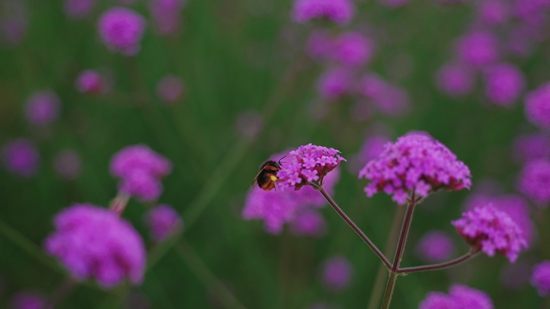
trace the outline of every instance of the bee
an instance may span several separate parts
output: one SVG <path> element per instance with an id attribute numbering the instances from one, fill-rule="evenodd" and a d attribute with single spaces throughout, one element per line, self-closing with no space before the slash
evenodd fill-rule
<path id="1" fill-rule="evenodd" d="M 280 160 L 278 161 L 269 160 L 262 164 L 258 173 L 255 177 L 253 183 L 253 188 L 257 184 L 260 188 L 264 190 L 269 191 L 275 188 L 275 182 L 279 180 L 276 174 L 281 168 L 280 164 L 281 162 Z"/>

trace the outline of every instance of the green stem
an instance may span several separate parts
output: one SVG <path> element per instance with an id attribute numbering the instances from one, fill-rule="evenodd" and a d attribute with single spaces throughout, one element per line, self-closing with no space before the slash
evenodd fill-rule
<path id="1" fill-rule="evenodd" d="M 471 251 L 466 254 L 455 259 L 445 262 L 436 264 L 420 266 L 413 267 L 399 268 L 397 272 L 401 274 L 433 270 L 437 270 L 453 266 L 463 262 L 471 258 L 476 255 L 479 251 Z"/>
<path id="2" fill-rule="evenodd" d="M 247 309 L 233 294 L 212 272 L 193 249 L 183 239 L 174 246 L 175 251 L 188 267 L 197 277 L 215 296 L 226 308 L 241 309 Z"/>

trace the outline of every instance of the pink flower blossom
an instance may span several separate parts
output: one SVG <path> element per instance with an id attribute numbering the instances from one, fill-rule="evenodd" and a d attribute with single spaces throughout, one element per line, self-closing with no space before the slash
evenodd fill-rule
<path id="1" fill-rule="evenodd" d="M 530 92 L 526 95 L 525 102 L 525 112 L 527 120 L 539 127 L 545 129 L 550 129 L 550 82 L 544 84 L 538 88 Z"/>
<path id="2" fill-rule="evenodd" d="M 31 177 L 35 175 L 38 169 L 40 158 L 39 154 L 30 140 L 24 138 L 20 138 L 8 142 L 4 145 L 2 151 L 4 163 L 7 169 L 13 173 L 23 177 Z"/>
<path id="3" fill-rule="evenodd" d="M 462 96 L 471 92 L 475 84 L 475 74 L 474 70 L 464 64 L 454 63 L 449 63 L 440 68 L 436 75 L 436 83 L 440 91 L 454 97 Z"/>
<path id="4" fill-rule="evenodd" d="M 183 229 L 183 222 L 179 214 L 171 207 L 167 205 L 157 205 L 157 206 L 148 211 L 145 218 L 145 221 L 150 231 L 151 237 L 156 241 L 162 241 L 169 237 L 178 233 Z"/>
<path id="5" fill-rule="evenodd" d="M 523 73 L 515 66 L 510 64 L 505 63 L 501 64 L 495 65 L 485 70 L 486 95 L 492 103 L 505 107 L 510 107 L 519 97 L 524 89 L 525 83 Z"/>
<path id="6" fill-rule="evenodd" d="M 531 278 L 531 284 L 537 289 L 538 293 L 541 297 L 545 297 L 550 295 L 550 261 L 544 261 L 534 266 L 532 271 Z"/>
<path id="7" fill-rule="evenodd" d="M 517 186 L 520 192 L 536 203 L 540 207 L 548 207 L 550 200 L 550 161 L 546 159 L 541 159 L 529 162 L 525 165 L 518 176 Z"/>
<path id="8" fill-rule="evenodd" d="M 291 13 L 292 18 L 295 22 L 302 23 L 306 23 L 313 19 L 325 18 L 340 25 L 348 24 L 354 13 L 354 8 L 352 2 L 348 0 L 295 0 L 293 9 Z"/>
<path id="9" fill-rule="evenodd" d="M 323 283 L 328 290 L 335 292 L 344 290 L 349 284 L 351 280 L 353 271 L 351 263 L 343 256 L 334 256 L 324 262 L 323 270 L 322 275 L 323 279 Z"/>
<path id="10" fill-rule="evenodd" d="M 327 227 L 324 217 L 317 211 L 311 208 L 309 208 L 298 212 L 293 220 L 292 220 L 290 228 L 292 233 L 297 236 L 301 236 L 320 237 L 326 233 Z"/>
<path id="11" fill-rule="evenodd" d="M 96 94 L 104 92 L 105 88 L 104 83 L 101 76 L 97 71 L 93 70 L 85 70 L 80 73 L 75 82 L 75 85 L 78 91 L 82 93 L 89 93 Z"/>
<path id="12" fill-rule="evenodd" d="M 98 30 L 101 38 L 108 48 L 110 50 L 114 52 L 120 52 L 125 55 L 134 55 L 138 53 L 140 49 L 140 44 L 145 28 L 145 19 L 139 14 L 129 9 L 121 7 L 116 7 L 110 9 L 102 14 L 98 22 Z"/>
<path id="13" fill-rule="evenodd" d="M 52 123 L 58 119 L 61 105 L 60 100 L 56 93 L 50 90 L 45 90 L 36 92 L 30 96 L 26 103 L 25 107 L 25 111 L 26 117 L 29 123 L 33 125 L 42 126 L 47 125 Z"/>

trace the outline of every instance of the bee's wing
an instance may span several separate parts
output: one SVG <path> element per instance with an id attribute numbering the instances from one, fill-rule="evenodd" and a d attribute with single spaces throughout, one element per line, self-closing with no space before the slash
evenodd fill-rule
<path id="1" fill-rule="evenodd" d="M 254 178 L 252 185 L 252 189 L 253 188 L 257 185 L 258 185 L 258 184 L 257 180 L 259 176 L 263 170 L 260 170 Z"/>

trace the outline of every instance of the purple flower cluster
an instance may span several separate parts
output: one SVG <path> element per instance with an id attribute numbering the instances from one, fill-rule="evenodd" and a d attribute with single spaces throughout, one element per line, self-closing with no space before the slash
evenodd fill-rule
<path id="1" fill-rule="evenodd" d="M 367 163 L 359 173 L 359 178 L 367 178 L 371 182 L 364 188 L 368 198 L 381 191 L 393 195 L 393 200 L 400 204 L 405 204 L 410 191 L 414 192 L 418 197 L 426 197 L 429 193 L 440 189 L 457 190 L 470 187 L 471 183 L 469 168 L 462 162 L 457 160 L 456 156 L 446 147 L 432 137 L 416 133 L 402 136 L 393 144 L 387 144 L 384 151 L 375 159 Z"/>
<path id="2" fill-rule="evenodd" d="M 31 177 L 35 175 L 38 169 L 40 158 L 40 156 L 30 140 L 22 138 L 21 138 L 7 142 L 3 147 L 3 151 L 2 152 L 4 163 L 7 169 L 13 173 L 23 177 Z"/>
<path id="3" fill-rule="evenodd" d="M 458 57 L 465 63 L 473 66 L 480 67 L 494 63 L 499 59 L 498 48 L 498 39 L 490 32 L 480 31 L 476 31 L 467 34 L 458 39 L 456 47 Z"/>
<path id="4" fill-rule="evenodd" d="M 154 20 L 157 31 L 162 35 L 166 35 L 171 34 L 176 32 L 178 28 L 180 23 L 180 19 L 181 11 L 186 4 L 186 0 L 150 0 L 149 3 L 149 9 Z"/>
<path id="5" fill-rule="evenodd" d="M 520 192 L 536 203 L 540 207 L 548 207 L 550 200 L 550 161 L 546 159 L 542 159 L 540 160 L 535 160 L 527 163 L 523 168 L 518 177 L 517 186 Z"/>
<path id="6" fill-rule="evenodd" d="M 539 87 L 539 88 L 528 93 L 525 99 L 525 113 L 528 120 L 535 125 L 539 126 L 541 128 L 546 129 L 550 129 L 550 83 L 546 83 Z"/>
<path id="7" fill-rule="evenodd" d="M 542 134 L 538 133 L 536 134 L 530 134 L 520 135 L 515 138 L 513 144 L 513 148 L 514 156 L 518 161 L 523 162 L 539 159 L 550 158 L 550 138 Z"/>
<path id="8" fill-rule="evenodd" d="M 459 63 L 449 63 L 440 68 L 436 75 L 436 83 L 440 91 L 454 97 L 462 96 L 471 92 L 474 86 L 475 80 L 475 74 L 474 70 L 467 66 Z"/>
<path id="9" fill-rule="evenodd" d="M 344 290 L 349 284 L 351 280 L 353 268 L 349 261 L 345 257 L 341 256 L 335 256 L 325 261 L 323 267 L 322 273 L 323 283 L 326 288 L 331 291 L 335 292 Z"/>
<path id="10" fill-rule="evenodd" d="M 282 165 L 281 170 L 277 173 L 279 186 L 278 187 L 284 190 L 286 188 L 293 188 L 298 191 L 302 186 L 314 183 L 322 185 L 324 177 L 338 166 L 341 161 L 347 161 L 341 157 L 338 150 L 321 146 L 314 145 L 310 143 L 290 152 L 289 157 L 292 161 Z"/>
<path id="11" fill-rule="evenodd" d="M 324 236 L 327 230 L 327 226 L 324 217 L 317 211 L 312 208 L 308 208 L 300 211 L 296 214 L 295 218 L 291 221 L 290 228 L 291 232 L 296 236 L 300 236 L 319 237 Z"/>
<path id="12" fill-rule="evenodd" d="M 300 23 L 306 23 L 313 19 L 327 19 L 341 25 L 349 23 L 354 13 L 354 8 L 352 2 L 348 0 L 295 0 L 294 6 L 291 15 L 294 21 Z"/>
<path id="13" fill-rule="evenodd" d="M 442 262 L 447 260 L 451 258 L 454 253 L 455 249 L 453 242 L 449 236 L 445 232 L 439 231 L 431 231 L 424 235 L 419 241 L 415 249 L 415 252 L 418 257 L 427 262 L 433 263 L 434 262 Z"/>
<path id="14" fill-rule="evenodd" d="M 185 89 L 184 84 L 181 78 L 176 76 L 168 75 L 161 79 L 158 83 L 156 87 L 157 96 L 164 101 L 168 103 L 174 103 L 183 98 L 185 94 Z"/>
<path id="15" fill-rule="evenodd" d="M 77 19 L 83 18 L 89 15 L 95 4 L 95 0 L 65 0 L 64 5 L 64 10 L 67 15 L 72 18 Z"/>
<path id="16" fill-rule="evenodd" d="M 495 104 L 505 107 L 511 106 L 518 98 L 521 94 L 525 86 L 524 77 L 521 71 L 515 65 L 504 63 L 502 64 L 494 65 L 486 70 L 485 74 L 486 88 L 486 96 Z"/>
<path id="17" fill-rule="evenodd" d="M 33 125 L 42 126 L 47 125 L 53 122 L 58 119 L 59 115 L 60 106 L 61 106 L 60 100 L 56 93 L 50 90 L 45 90 L 36 92 L 30 96 L 26 103 L 25 107 L 25 111 L 26 117 L 29 123 Z"/>
<path id="18" fill-rule="evenodd" d="M 134 55 L 138 53 L 140 49 L 140 42 L 145 29 L 145 19 L 137 13 L 129 9 L 120 7 L 116 7 L 110 9 L 101 15 L 98 24 L 98 30 L 102 40 L 111 51 L 120 52 L 125 55 Z"/>
<path id="19" fill-rule="evenodd" d="M 305 212 L 309 211 L 311 207 L 322 207 L 326 205 L 326 201 L 321 194 L 311 187 L 307 186 L 298 191 L 292 190 L 279 190 L 279 182 L 275 190 L 267 191 L 257 188 L 253 188 L 249 193 L 246 199 L 242 214 L 243 219 L 247 220 L 260 219 L 264 220 L 264 229 L 271 234 L 278 234 L 282 231 L 284 223 L 291 223 L 295 229 L 304 231 L 306 225 L 310 227 L 317 226 L 316 219 L 306 218 L 298 218 Z M 333 194 L 334 188 L 339 179 L 339 170 L 335 169 L 324 178 L 324 188 L 329 194 Z M 279 154 L 270 158 L 273 160 L 279 160 L 283 155 Z"/>
<path id="20" fill-rule="evenodd" d="M 178 233 L 183 229 L 183 222 L 181 218 L 177 212 L 171 206 L 160 204 L 162 205 L 158 205 L 147 212 L 145 219 L 145 221 L 150 231 L 152 239 L 156 241 L 162 241 L 169 237 Z"/>
<path id="21" fill-rule="evenodd" d="M 307 51 L 310 56 L 315 59 L 320 59 L 332 61 L 348 67 L 359 66 L 367 64 L 374 54 L 375 48 L 374 42 L 360 33 L 353 31 L 348 31 L 334 37 L 325 31 L 316 30 L 312 33 L 307 43 Z"/>
<path id="22" fill-rule="evenodd" d="M 464 285 L 459 284 L 455 284 L 451 286 L 449 295 L 441 292 L 429 292 L 424 300 L 419 305 L 418 309 L 464 309 L 468 308 L 485 309 L 493 309 L 494 307 L 492 301 L 488 295 L 480 290 L 474 289 Z"/>
<path id="23" fill-rule="evenodd" d="M 45 248 L 48 253 L 60 259 L 63 264 L 76 279 L 83 280 L 89 277 L 97 280 L 99 284 L 106 288 L 111 288 L 126 279 L 136 284 L 142 281 L 146 259 L 145 247 L 139 234 L 128 222 L 118 217 L 116 213 L 103 208 L 88 204 L 76 204 L 58 213 L 54 220 L 56 231 L 45 240 Z"/>
<path id="24" fill-rule="evenodd" d="M 104 91 L 104 87 L 101 75 L 97 71 L 93 70 L 86 70 L 81 72 L 75 81 L 75 85 L 78 91 L 82 93 L 91 93 L 95 94 L 100 93 Z"/>
<path id="25" fill-rule="evenodd" d="M 386 136 L 381 134 L 377 135 L 370 136 L 365 140 L 362 147 L 358 153 L 350 160 L 350 166 L 352 166 L 351 170 L 356 172 L 360 170 L 369 161 L 377 157 L 383 151 L 386 144 L 390 142 L 390 139 Z"/>
<path id="26" fill-rule="evenodd" d="M 320 94 L 324 97 L 329 100 L 335 100 L 349 93 L 352 86 L 353 80 L 353 76 L 350 71 L 345 68 L 339 67 L 333 67 L 328 70 L 320 76 L 317 87 Z"/>
<path id="27" fill-rule="evenodd" d="M 529 206 L 526 200 L 520 196 L 511 194 L 510 195 L 494 196 L 477 193 L 469 197 L 464 207 L 467 211 L 472 210 L 478 207 L 484 207 L 491 204 L 499 210 L 504 212 L 510 216 L 518 226 L 520 228 L 523 237 L 526 241 L 527 246 L 531 245 L 536 235 L 534 224 L 530 218 L 530 211 Z"/>
<path id="28" fill-rule="evenodd" d="M 504 1 L 500 0 L 484 0 L 479 3 L 477 7 L 478 13 L 478 17 L 481 21 L 487 25 L 494 26 L 501 25 L 507 22 L 511 18 L 512 14 L 510 4 Z"/>
<path id="29" fill-rule="evenodd" d="M 484 207 L 478 207 L 462 214 L 462 218 L 451 222 L 459 233 L 475 251 L 481 250 L 491 257 L 497 252 L 505 256 L 512 262 L 516 260 L 521 249 L 528 246 L 521 230 L 513 219 L 506 213 L 496 209 L 493 205 L 488 205 Z"/>
<path id="30" fill-rule="evenodd" d="M 172 166 L 169 160 L 158 154 L 145 145 L 136 145 L 126 147 L 115 154 L 111 160 L 110 169 L 112 175 L 121 179 L 119 186 L 119 191 L 131 196 L 135 196 L 144 201 L 154 201 L 161 195 L 163 187 L 160 179 L 170 173 Z"/>
<path id="31" fill-rule="evenodd" d="M 405 114 L 409 111 L 409 97 L 407 92 L 403 89 L 387 82 L 375 74 L 368 74 L 359 81 L 358 88 L 359 93 L 371 102 L 379 110 L 383 113 L 392 116 L 397 116 Z"/>
<path id="32" fill-rule="evenodd" d="M 544 261 L 534 266 L 532 271 L 531 278 L 531 284 L 537 289 L 538 293 L 541 297 L 545 297 L 550 295 L 550 261 Z"/>

